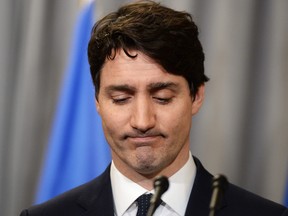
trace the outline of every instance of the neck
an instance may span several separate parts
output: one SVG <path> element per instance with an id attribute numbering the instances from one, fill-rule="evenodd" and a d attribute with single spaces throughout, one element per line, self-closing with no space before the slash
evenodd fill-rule
<path id="1" fill-rule="evenodd" d="M 144 173 L 138 172 L 127 164 L 121 160 L 117 160 L 117 158 L 113 157 L 113 153 L 112 152 L 112 157 L 115 167 L 125 176 L 142 187 L 149 191 L 153 189 L 154 179 L 158 176 L 162 175 L 168 177 L 168 178 L 175 174 L 178 171 L 185 165 L 189 158 L 189 148 L 187 149 L 183 149 L 186 151 L 183 151 L 179 154 L 177 156 L 173 161 L 164 168 L 162 170 L 149 173 Z"/>

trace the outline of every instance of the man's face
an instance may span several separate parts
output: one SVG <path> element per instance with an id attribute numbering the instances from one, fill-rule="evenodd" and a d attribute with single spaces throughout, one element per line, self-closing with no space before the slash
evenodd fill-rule
<path id="1" fill-rule="evenodd" d="M 116 166 L 123 174 L 130 175 L 134 173 L 152 177 L 161 174 L 171 175 L 183 166 L 188 159 L 189 151 L 189 134 L 191 126 L 192 117 L 199 109 L 202 103 L 204 91 L 204 86 L 201 86 L 199 92 L 196 96 L 194 102 L 191 96 L 187 81 L 182 77 L 167 73 L 162 67 L 151 59 L 140 52 L 137 52 L 137 57 L 133 59 L 129 57 L 122 51 L 118 51 L 114 60 L 106 60 L 101 73 L 100 82 L 100 86 L 96 103 L 97 109 L 102 119 L 103 129 L 107 140 L 112 150 L 112 158 Z"/>

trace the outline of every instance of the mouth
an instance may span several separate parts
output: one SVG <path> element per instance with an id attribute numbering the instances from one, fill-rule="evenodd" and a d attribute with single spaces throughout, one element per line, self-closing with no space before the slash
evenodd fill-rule
<path id="1" fill-rule="evenodd" d="M 166 135 L 160 132 L 155 130 L 156 131 L 149 131 L 144 133 L 137 131 L 128 132 L 124 134 L 123 134 L 122 138 L 125 139 L 136 139 L 134 140 L 140 139 L 138 140 L 144 139 L 142 140 L 148 139 L 146 140 L 150 139 L 154 139 L 158 137 L 162 137 L 164 138 L 165 136 Z"/>
<path id="2" fill-rule="evenodd" d="M 153 146 L 158 145 L 161 143 L 163 138 L 165 139 L 165 134 L 164 134 L 159 131 L 153 130 L 155 131 L 149 131 L 145 133 L 141 133 L 138 131 L 126 132 L 122 138 L 127 141 L 131 143 L 134 147 L 149 147 Z"/>
<path id="3" fill-rule="evenodd" d="M 161 136 L 152 135 L 154 136 L 129 136 L 128 139 L 133 142 L 138 143 L 147 144 L 157 141 L 160 137 Z"/>

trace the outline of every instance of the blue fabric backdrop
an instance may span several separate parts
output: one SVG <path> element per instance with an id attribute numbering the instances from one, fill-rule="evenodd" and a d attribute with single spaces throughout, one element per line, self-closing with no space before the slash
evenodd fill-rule
<path id="1" fill-rule="evenodd" d="M 67 190 L 90 180 L 101 173 L 111 160 L 110 152 L 104 137 L 101 125 L 101 120 L 96 111 L 94 100 L 94 88 L 91 79 L 89 68 L 87 53 L 87 47 L 93 23 L 94 4 L 92 3 L 83 9 L 80 14 L 76 25 L 69 64 L 64 79 L 53 126 L 41 177 L 40 178 L 39 186 L 35 202 L 40 203 L 57 195 Z"/>

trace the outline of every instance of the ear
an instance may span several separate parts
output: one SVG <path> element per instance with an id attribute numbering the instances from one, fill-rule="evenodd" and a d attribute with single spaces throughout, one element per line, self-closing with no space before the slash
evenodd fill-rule
<path id="1" fill-rule="evenodd" d="M 194 100 L 192 102 L 192 107 L 191 112 L 192 110 L 192 115 L 195 115 L 200 109 L 203 103 L 205 94 L 205 86 L 203 83 L 200 87 L 199 85 L 198 91 L 194 97 Z"/>
<path id="2" fill-rule="evenodd" d="M 98 100 L 95 96 L 95 101 L 96 109 L 100 116 L 100 105 Z"/>

